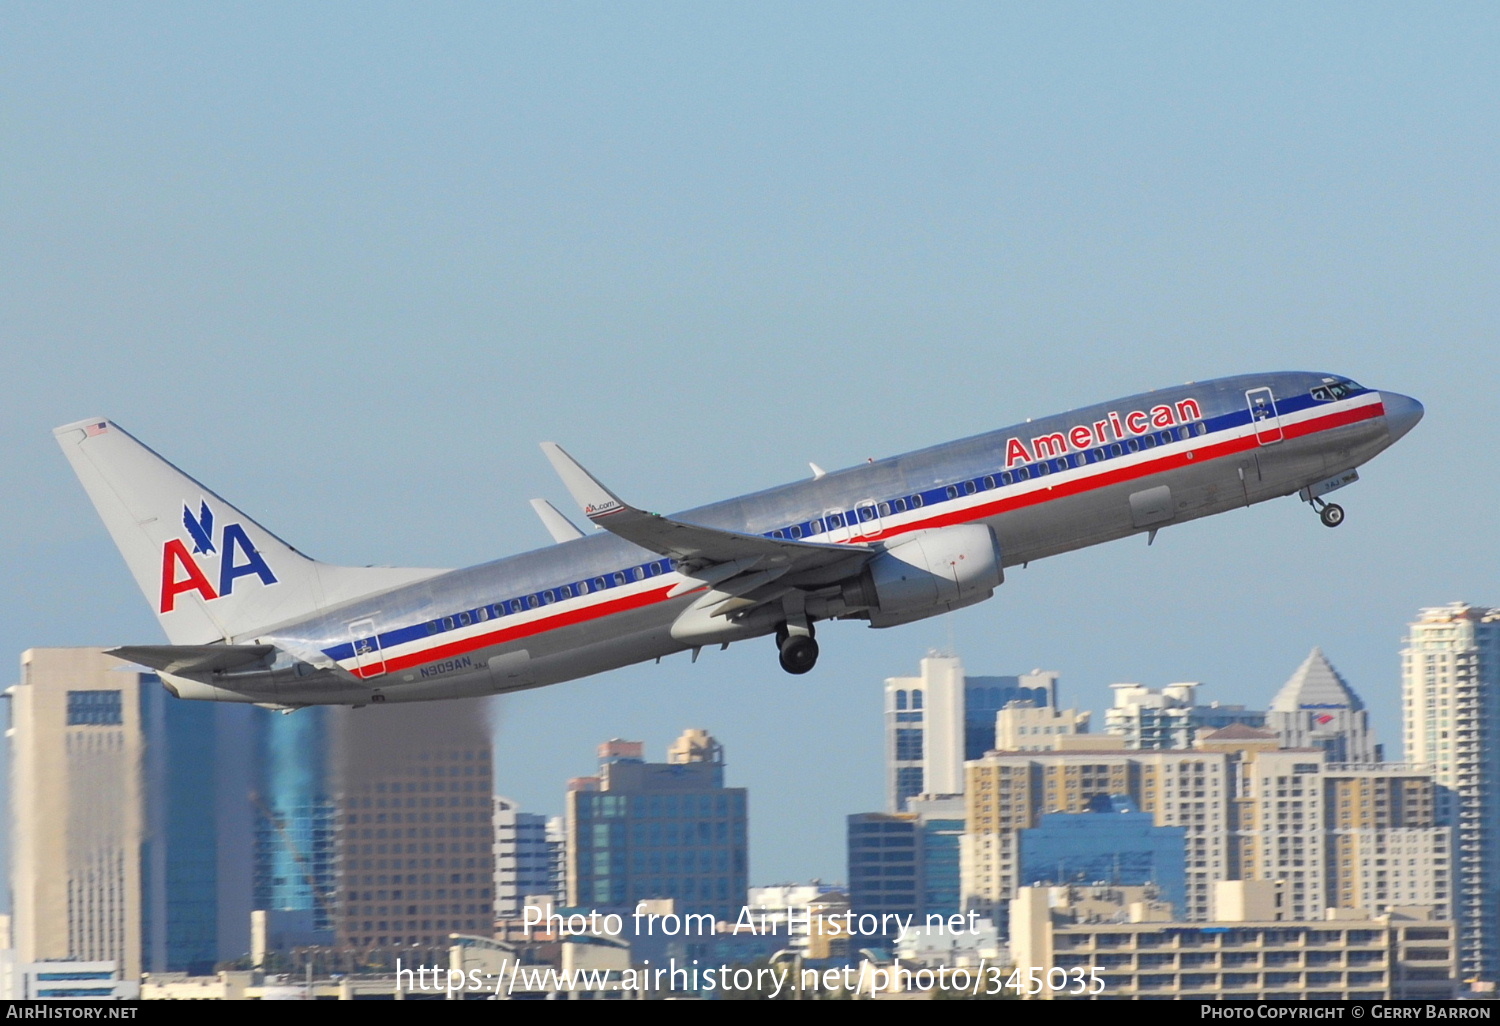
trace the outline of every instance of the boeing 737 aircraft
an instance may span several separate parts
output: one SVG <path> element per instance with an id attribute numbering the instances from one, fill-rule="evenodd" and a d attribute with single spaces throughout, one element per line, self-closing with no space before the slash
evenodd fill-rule
<path id="1" fill-rule="evenodd" d="M 485 695 L 556 683 L 679 652 L 771 635 L 785 671 L 805 674 L 819 657 L 814 624 L 833 619 L 863 620 L 884 629 L 982 602 L 1002 583 L 1005 567 L 1261 502 L 1297 493 L 1335 527 L 1344 513 L 1323 496 L 1358 479 L 1356 469 L 1407 433 L 1424 414 L 1418 401 L 1332 375 L 1291 372 L 1233 377 L 1137 395 L 828 474 L 666 517 L 635 508 L 601 484 L 556 444 L 542 447 L 587 519 L 604 530 L 586 536 L 547 503 L 533 502 L 558 544 L 463 570 L 335 567 L 307 558 L 106 419 L 59 427 L 54 433 L 164 628 L 170 644 L 121 647 L 111 654 L 158 671 L 167 687 L 180 698 L 256 703 L 286 709 L 322 704 L 356 705 Z"/>

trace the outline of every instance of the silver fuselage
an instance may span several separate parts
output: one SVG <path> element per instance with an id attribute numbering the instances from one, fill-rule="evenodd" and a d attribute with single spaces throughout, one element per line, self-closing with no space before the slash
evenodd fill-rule
<path id="1" fill-rule="evenodd" d="M 979 521 L 991 526 L 1006 567 L 1292 494 L 1356 468 L 1389 446 L 1421 416 L 1421 405 L 1403 395 L 1328 387 L 1344 379 L 1314 373 L 1288 372 L 1235 377 L 1168 388 L 1064 413 L 675 514 L 673 519 L 734 532 L 883 548 L 923 531 Z M 566 681 L 692 648 L 672 636 L 673 624 L 695 597 L 672 561 L 602 531 L 582 538 L 445 574 L 233 641 L 270 644 L 300 659 L 218 678 L 236 701 L 252 700 L 287 706 L 421 700 L 490 694 Z M 832 594 L 818 604 L 818 619 L 860 616 Z"/>

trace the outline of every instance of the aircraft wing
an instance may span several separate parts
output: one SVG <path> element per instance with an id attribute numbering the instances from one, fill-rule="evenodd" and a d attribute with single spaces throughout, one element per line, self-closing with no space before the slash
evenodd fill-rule
<path id="1" fill-rule="evenodd" d="M 794 578 L 797 584 L 829 583 L 852 574 L 875 553 L 868 546 L 855 544 L 830 544 L 770 538 L 687 523 L 635 508 L 606 488 L 555 443 L 542 443 L 542 449 L 590 521 L 637 545 L 679 561 L 683 572 L 703 580 L 711 576 L 721 579 L 754 570 L 781 570 L 777 575 Z M 723 565 L 723 571 L 699 574 L 705 567 Z"/>
<path id="2" fill-rule="evenodd" d="M 547 500 L 538 498 L 530 500 L 531 505 L 556 543 L 563 543 L 584 537 L 583 533 Z"/>

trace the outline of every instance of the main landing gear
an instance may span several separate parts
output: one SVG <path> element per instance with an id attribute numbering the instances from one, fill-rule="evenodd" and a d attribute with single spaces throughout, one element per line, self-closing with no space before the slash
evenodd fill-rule
<path id="1" fill-rule="evenodd" d="M 1331 528 L 1339 526 L 1345 520 L 1345 513 L 1342 507 L 1336 504 L 1324 502 L 1320 499 L 1312 499 L 1312 504 L 1317 511 L 1323 524 Z"/>
<path id="2" fill-rule="evenodd" d="M 782 669 L 791 674 L 798 675 L 807 673 L 815 666 L 819 653 L 819 648 L 814 638 L 811 625 L 795 629 L 784 624 L 777 628 L 776 639 L 779 651 L 779 659 Z"/>

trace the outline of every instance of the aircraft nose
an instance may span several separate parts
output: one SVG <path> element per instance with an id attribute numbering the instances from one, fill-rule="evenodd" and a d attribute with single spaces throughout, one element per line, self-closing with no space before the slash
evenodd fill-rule
<path id="1" fill-rule="evenodd" d="M 1411 430 L 1424 416 L 1424 408 L 1420 402 L 1410 397 L 1394 393 L 1382 393 L 1387 429 L 1392 442 L 1397 441 Z"/>

